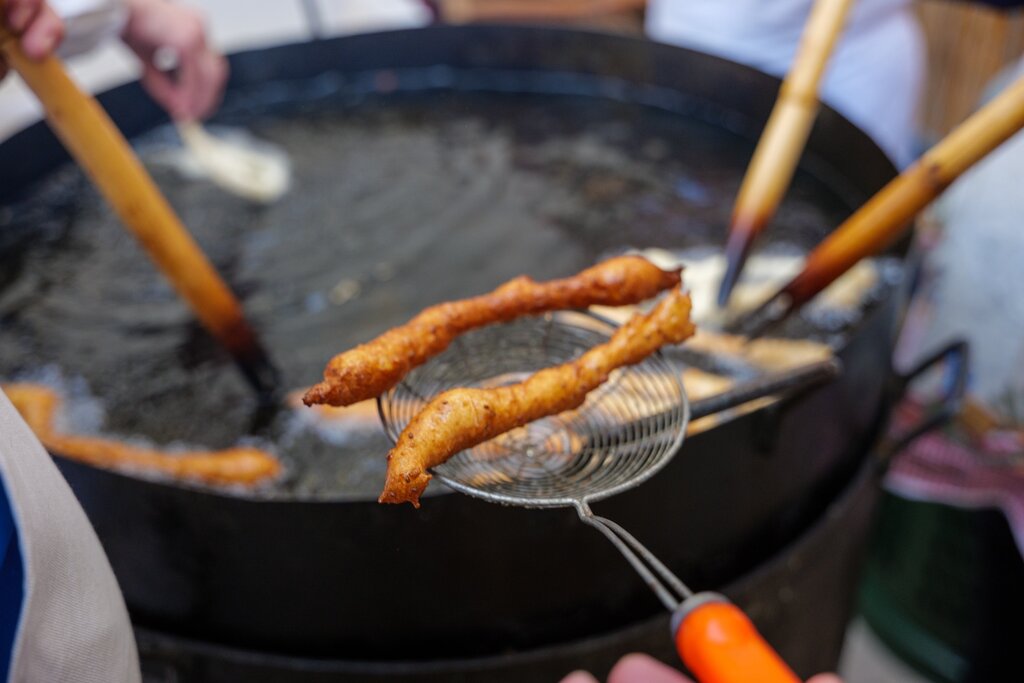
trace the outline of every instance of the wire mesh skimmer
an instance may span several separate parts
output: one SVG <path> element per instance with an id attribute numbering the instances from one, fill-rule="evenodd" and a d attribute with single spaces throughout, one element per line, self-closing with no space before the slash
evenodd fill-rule
<path id="1" fill-rule="evenodd" d="M 593 514 L 589 504 L 638 485 L 662 469 L 681 447 L 691 414 L 678 365 L 658 352 L 635 366 L 619 369 L 577 409 L 538 420 L 462 452 L 432 470 L 435 477 L 453 489 L 488 501 L 534 508 L 574 507 L 583 522 L 597 529 L 610 540 L 675 616 L 673 621 L 679 654 L 703 683 L 759 680 L 766 682 L 799 680 L 759 635 L 743 613 L 717 593 L 695 594 L 633 536 L 612 520 Z M 394 443 L 405 426 L 437 394 L 455 387 L 495 387 L 519 382 L 539 370 L 573 360 L 588 349 L 609 339 L 615 326 L 592 315 L 576 312 L 560 312 L 478 329 L 458 338 L 444 353 L 410 373 L 404 381 L 378 399 L 378 405 L 386 433 Z M 694 418 L 709 414 L 779 391 L 816 382 L 839 371 L 832 361 L 749 382 L 694 406 Z"/>

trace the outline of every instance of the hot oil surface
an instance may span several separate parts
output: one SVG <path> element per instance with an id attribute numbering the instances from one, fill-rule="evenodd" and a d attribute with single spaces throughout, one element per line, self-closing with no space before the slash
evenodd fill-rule
<path id="1" fill-rule="evenodd" d="M 233 288 L 279 364 L 288 389 L 304 387 L 318 379 L 329 357 L 404 321 L 429 304 L 481 293 L 523 272 L 539 279 L 566 276 L 621 248 L 657 246 L 673 249 L 722 242 L 730 208 L 752 148 L 751 142 L 714 125 L 639 106 L 588 98 L 461 93 L 367 98 L 356 106 L 280 112 L 243 121 L 254 134 L 284 148 L 292 158 L 294 187 L 276 206 L 258 207 L 224 194 L 207 182 L 187 179 L 163 161 L 174 142 L 169 129 L 156 130 L 137 142 L 143 158 L 182 219 Z M 10 380 L 56 366 L 65 377 L 80 379 L 106 408 L 105 434 L 141 436 L 156 442 L 226 447 L 251 434 L 253 401 L 231 362 L 208 337 L 77 169 L 66 166 L 39 185 L 25 201 L 0 212 L 0 377 Z M 376 424 L 325 440 L 300 425 L 295 414 L 287 410 L 256 435 L 286 461 L 290 475 L 267 493 L 305 497 L 342 494 L 376 497 L 382 483 L 388 442 Z M 798 176 L 774 224 L 772 240 L 812 245 L 850 211 L 838 195 L 806 174 Z"/>

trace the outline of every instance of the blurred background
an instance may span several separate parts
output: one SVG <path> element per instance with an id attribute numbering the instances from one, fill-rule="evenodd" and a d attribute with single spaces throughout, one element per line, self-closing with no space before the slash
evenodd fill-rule
<path id="1" fill-rule="evenodd" d="M 986 582 L 985 567 L 972 565 L 971 559 L 987 558 L 1007 576 L 1016 576 L 1014 533 L 988 497 L 967 502 L 959 495 L 914 496 L 897 480 L 889 488 L 863 594 L 864 613 L 850 627 L 840 670 L 846 683 L 909 683 L 928 680 L 956 680 L 957 658 L 970 652 L 969 623 L 946 624 L 951 615 L 933 607 L 955 595 L 970 601 L 970 591 Z M 1019 206 L 1020 154 L 964 181 L 974 182 L 939 204 L 923 221 L 921 243 L 931 262 L 921 298 L 914 303 L 899 354 L 908 360 L 953 334 L 968 335 L 991 365 L 983 361 L 975 380 L 985 387 L 958 429 L 1017 431 L 1020 417 L 999 398 L 1021 387 L 1021 314 L 1019 300 L 997 310 L 951 296 L 949 288 L 965 288 L 986 278 L 978 297 L 1005 297 L 1019 288 L 1020 275 L 993 271 L 988 256 L 970 257 L 972 247 L 956 237 L 987 225 L 988 251 L 1018 248 L 1016 263 L 1022 253 Z M 454 23 L 505 21 L 557 24 L 639 36 L 644 34 L 646 2 L 640 0 L 404 0 L 188 0 L 205 13 L 214 43 L 227 52 L 327 37 L 420 26 L 439 21 Z M 914 4 L 926 42 L 927 74 L 917 114 L 916 150 L 924 150 L 966 118 L 1024 53 L 1024 13 L 947 0 L 923 0 Z M 69 61 L 73 74 L 89 89 L 96 92 L 138 78 L 138 63 L 122 44 L 115 42 Z M 15 77 L 0 84 L 0 139 L 40 117 L 39 105 Z M 979 196 L 990 198 L 989 207 L 1010 203 L 988 213 L 978 208 Z M 903 545 L 891 539 L 910 536 L 919 542 Z M 928 651 L 941 663 L 929 671 Z M 958 252 L 957 265 L 949 265 L 949 250 Z"/>

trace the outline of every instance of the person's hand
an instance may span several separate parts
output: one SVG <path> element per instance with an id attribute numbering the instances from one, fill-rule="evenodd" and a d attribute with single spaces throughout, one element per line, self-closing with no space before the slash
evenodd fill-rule
<path id="1" fill-rule="evenodd" d="M 64 28 L 62 22 L 50 7 L 42 0 L 6 0 L 3 19 L 6 28 L 15 34 L 20 35 L 21 48 L 30 59 L 41 60 L 53 52 L 63 37 Z M 0 54 L 0 80 L 7 74 L 8 66 Z"/>
<path id="2" fill-rule="evenodd" d="M 646 655 L 640 654 L 631 654 L 622 658 L 613 668 L 608 677 L 608 683 L 694 683 L 689 678 L 676 670 Z M 599 683 L 590 673 L 578 671 L 569 674 L 561 683 Z M 838 677 L 832 674 L 821 674 L 810 679 L 807 683 L 843 683 Z"/>
<path id="3" fill-rule="evenodd" d="M 156 101 L 177 121 L 191 121 L 203 118 L 214 110 L 220 102 L 228 73 L 227 63 L 224 57 L 207 44 L 203 20 L 196 10 L 164 0 L 128 0 L 129 16 L 122 38 L 141 60 L 143 65 L 142 84 Z M 167 65 L 157 63 L 166 54 L 176 62 L 172 71 L 165 71 Z"/>
<path id="4" fill-rule="evenodd" d="M 630 654 L 622 658 L 613 668 L 609 674 L 608 683 L 693 683 L 690 679 L 678 671 L 646 655 L 640 654 Z M 598 683 L 597 679 L 587 672 L 578 671 L 569 674 L 561 683 Z"/>

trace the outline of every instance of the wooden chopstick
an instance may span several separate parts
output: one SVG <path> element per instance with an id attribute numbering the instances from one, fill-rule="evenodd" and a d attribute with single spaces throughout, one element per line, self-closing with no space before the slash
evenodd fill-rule
<path id="1" fill-rule="evenodd" d="M 802 271 L 758 309 L 730 327 L 740 330 L 747 328 L 747 323 L 758 318 L 757 333 L 761 333 L 799 308 L 862 259 L 880 252 L 912 226 L 911 219 L 935 199 L 959 176 L 994 149 L 1024 127 L 1024 76 L 1020 76 L 989 103 L 970 117 L 932 148 L 907 170 L 889 183 L 834 231 L 809 255 Z"/>
<path id="2" fill-rule="evenodd" d="M 753 242 L 773 217 L 792 179 L 819 109 L 818 91 L 820 82 L 853 0 L 816 0 L 809 16 L 793 63 L 780 89 L 779 94 L 745 175 L 733 209 L 726 248 L 727 267 L 719 289 L 718 304 L 724 308 L 739 277 Z"/>
<path id="3" fill-rule="evenodd" d="M 70 78 L 60 60 L 52 56 L 37 62 L 25 56 L 16 37 L 0 28 L 0 50 L 41 102 L 51 127 L 113 208 L 123 223 L 136 237 L 178 292 L 190 305 L 202 323 L 235 358 L 249 381 L 263 395 L 269 396 L 275 389 L 277 375 L 266 353 L 245 317 L 239 303 L 194 241 L 118 129 L 95 99 L 81 90 Z"/>

